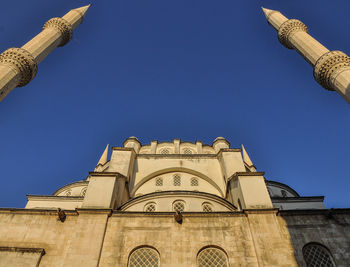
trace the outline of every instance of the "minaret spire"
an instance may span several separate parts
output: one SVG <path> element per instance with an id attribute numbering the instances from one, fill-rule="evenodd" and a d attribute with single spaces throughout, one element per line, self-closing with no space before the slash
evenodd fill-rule
<path id="1" fill-rule="evenodd" d="M 44 24 L 43 29 L 39 34 L 20 48 L 9 48 L 0 55 L 0 101 L 2 101 L 14 88 L 26 85 L 34 78 L 37 72 L 37 65 L 51 52 L 58 46 L 63 46 L 71 40 L 73 31 L 82 21 L 90 5 L 71 10 L 61 18 L 52 18 Z"/>
<path id="2" fill-rule="evenodd" d="M 327 90 L 336 91 L 350 104 L 350 58 L 344 53 L 340 51 L 330 51 L 320 43 L 308 34 L 308 29 L 306 25 L 300 21 L 295 19 L 289 19 L 284 16 L 278 11 L 262 8 L 263 11 L 269 24 L 273 26 L 278 33 L 278 40 L 287 48 L 297 50 L 314 68 L 314 77 L 317 82 Z"/>

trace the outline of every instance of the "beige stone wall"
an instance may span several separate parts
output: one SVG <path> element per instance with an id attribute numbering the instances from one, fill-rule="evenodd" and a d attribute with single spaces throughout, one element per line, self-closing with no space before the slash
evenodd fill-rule
<path id="1" fill-rule="evenodd" d="M 44 249 L 35 249 L 7 247 L 0 247 L 0 267 L 18 266 L 25 267 L 34 267 L 39 266 L 41 258 L 44 253 Z M 20 265 L 18 264 L 20 261 Z"/>
<path id="2" fill-rule="evenodd" d="M 101 257 L 100 266 L 127 266 L 128 256 L 135 248 L 142 246 L 150 246 L 156 249 L 160 254 L 161 266 L 187 267 L 196 266 L 196 256 L 202 248 L 210 245 L 222 248 L 227 254 L 229 261 L 229 266 L 297 266 L 288 233 L 280 227 L 276 212 L 272 210 L 268 212 L 251 213 L 203 214 L 184 214 L 182 225 L 176 222 L 173 215 L 115 214 L 110 218 L 107 228 L 106 235 Z"/>
<path id="3" fill-rule="evenodd" d="M 42 258 L 39 266 L 97 266 L 98 259 L 99 257 L 107 219 L 107 212 L 103 211 L 99 213 L 88 213 L 66 212 L 67 216 L 64 222 L 59 221 L 56 211 L 35 211 L 27 210 L 23 211 L 19 210 L 14 211 L 6 210 L 0 210 L 0 247 L 27 248 L 43 248 L 46 253 Z M 8 266 L 37 266 L 35 265 L 26 265 L 34 256 L 30 257 L 26 253 L 21 256 L 20 254 L 0 254 L 0 262 L 3 260 L 10 260 L 17 263 Z"/>
<path id="4" fill-rule="evenodd" d="M 64 222 L 59 221 L 56 213 L 52 211 L 19 210 L 1 209 L 0 214 L 0 247 L 36 249 L 40 248 L 45 250 L 45 255 L 41 258 L 39 266 L 114 266 L 127 266 L 129 254 L 136 248 L 145 245 L 153 247 L 160 253 L 161 267 L 191 267 L 196 266 L 196 258 L 198 253 L 202 248 L 210 245 L 222 248 L 228 256 L 230 266 L 305 266 L 301 252 L 302 247 L 309 242 L 318 242 L 328 247 L 332 253 L 337 266 L 347 266 L 350 258 L 349 235 L 350 211 L 328 215 L 323 211 L 316 211 L 280 212 L 272 209 L 238 212 L 216 213 L 184 213 L 182 225 L 175 221 L 173 213 L 130 213 L 105 210 L 88 210 L 66 211 L 67 216 Z M 31 266 L 38 258 L 39 254 L 31 254 L 1 251 L 0 256 L 0 262 L 11 262 L 10 266 Z"/>

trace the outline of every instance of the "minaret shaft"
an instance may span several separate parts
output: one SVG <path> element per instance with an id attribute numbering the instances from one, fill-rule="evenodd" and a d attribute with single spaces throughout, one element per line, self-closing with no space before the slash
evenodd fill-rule
<path id="1" fill-rule="evenodd" d="M 37 65 L 53 51 L 56 47 L 65 45 L 71 39 L 73 30 L 82 22 L 85 14 L 89 6 L 71 10 L 61 18 L 53 18 L 46 22 L 41 32 L 20 48 L 11 48 L 0 54 L 0 100 L 1 102 L 15 87 L 27 85 L 35 76 L 37 71 Z"/>
<path id="2" fill-rule="evenodd" d="M 31 53 L 35 60 L 37 64 L 38 64 L 60 44 L 62 40 L 62 34 L 57 31 L 53 29 L 45 29 L 24 45 L 21 47 Z"/>
<path id="3" fill-rule="evenodd" d="M 325 89 L 336 91 L 350 104 L 350 58 L 344 53 L 340 51 L 330 51 L 324 46 L 311 36 L 308 33 L 308 29 L 301 21 L 294 19 L 288 19 L 278 11 L 262 8 L 267 20 L 269 24 L 275 28 L 278 33 L 278 39 L 287 48 L 297 50 L 306 60 L 310 64 L 314 67 L 314 76 L 317 82 L 321 84 Z"/>
<path id="4" fill-rule="evenodd" d="M 306 59 L 308 63 L 314 66 L 319 58 L 324 54 L 328 52 L 329 52 L 329 50 L 307 33 L 302 31 L 298 31 L 290 35 L 289 40 L 290 42 L 297 51 Z"/>

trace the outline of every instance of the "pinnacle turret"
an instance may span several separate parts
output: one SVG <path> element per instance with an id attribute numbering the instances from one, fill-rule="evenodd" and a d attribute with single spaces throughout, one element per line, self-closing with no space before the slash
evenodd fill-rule
<path id="1" fill-rule="evenodd" d="M 286 48 L 297 50 L 314 68 L 314 76 L 317 82 L 327 90 L 336 91 L 350 104 L 350 58 L 344 53 L 340 51 L 330 51 L 315 39 L 309 35 L 307 26 L 301 21 L 294 19 L 289 19 L 284 16 L 278 11 L 262 8 L 268 22 L 271 25 L 277 30 L 279 40 Z"/>
<path id="2" fill-rule="evenodd" d="M 41 32 L 31 40 L 20 48 L 9 48 L 0 55 L 0 101 L 2 101 L 14 88 L 26 85 L 35 77 L 37 70 L 37 65 L 53 50 L 58 46 L 63 46 L 69 42 L 72 37 L 73 31 L 82 21 L 90 5 L 88 5 L 83 7 L 71 10 L 61 18 L 57 17 L 51 19 L 44 24 L 42 32 Z"/>
<path id="3" fill-rule="evenodd" d="M 107 162 L 108 156 L 108 151 L 109 145 L 108 143 L 102 155 L 101 156 L 101 157 L 97 165 L 97 166 L 99 165 L 103 165 Z"/>
<path id="4" fill-rule="evenodd" d="M 245 149 L 244 145 L 242 143 L 241 147 L 242 146 L 243 161 L 244 161 L 250 170 L 251 171 L 255 172 L 256 170 L 256 169 L 249 156 L 246 150 Z"/>

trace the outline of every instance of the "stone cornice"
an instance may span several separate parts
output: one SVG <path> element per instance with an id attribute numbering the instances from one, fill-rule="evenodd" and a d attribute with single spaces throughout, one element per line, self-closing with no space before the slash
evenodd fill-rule
<path id="1" fill-rule="evenodd" d="M 345 209 L 340 208 L 338 209 L 313 209 L 293 210 L 279 210 L 278 215 L 283 216 L 305 215 L 329 215 L 330 213 L 333 214 L 350 214 L 350 208 L 343 208 Z"/>
<path id="2" fill-rule="evenodd" d="M 306 196 L 300 197 L 300 196 L 298 197 L 271 197 L 271 200 L 274 202 L 297 202 L 310 201 L 323 202 L 324 198 L 324 196 Z"/>
<path id="3" fill-rule="evenodd" d="M 114 210 L 112 214 L 112 217 L 149 217 L 153 216 L 162 217 L 173 217 L 175 213 L 176 212 L 155 212 L 133 211 L 124 211 Z M 235 217 L 240 216 L 240 217 L 244 216 L 244 212 L 242 211 L 225 211 L 219 212 L 215 211 L 211 212 L 191 212 L 185 211 L 181 213 L 184 217 Z"/>
<path id="4" fill-rule="evenodd" d="M 0 251 L 11 252 L 28 253 L 38 253 L 42 256 L 45 255 L 45 250 L 42 248 L 36 248 L 14 247 L 8 247 L 0 246 Z"/>
<path id="5" fill-rule="evenodd" d="M 126 177 L 118 172 L 89 172 L 89 175 L 92 176 L 105 176 L 103 177 L 110 176 L 117 176 L 119 178 L 126 178 Z"/>
<path id="6" fill-rule="evenodd" d="M 219 152 L 218 151 L 217 156 L 219 156 L 224 152 L 242 152 L 242 149 L 238 148 L 221 148 Z"/>
<path id="7" fill-rule="evenodd" d="M 268 208 L 266 209 L 245 209 L 242 211 L 246 214 L 264 214 L 268 213 L 277 214 L 279 210 L 278 208 Z"/>
<path id="8" fill-rule="evenodd" d="M 82 196 L 65 196 L 47 195 L 33 195 L 27 194 L 26 196 L 28 201 L 31 200 L 46 200 L 65 201 L 65 202 L 69 201 L 78 202 L 83 201 L 84 197 Z"/>
<path id="9" fill-rule="evenodd" d="M 112 150 L 125 151 L 131 151 L 136 153 L 134 149 L 135 148 L 125 147 L 112 147 Z"/>
<path id="10" fill-rule="evenodd" d="M 194 158 L 216 158 L 217 156 L 217 154 L 137 154 L 137 158 L 179 158 L 183 159 L 189 158 L 193 159 Z"/>
<path id="11" fill-rule="evenodd" d="M 35 209 L 17 208 L 0 208 L 0 214 L 25 214 L 40 215 L 44 215 L 57 216 L 57 210 L 56 208 L 50 209 Z M 67 214 L 65 215 L 78 215 L 78 213 L 74 210 L 65 210 L 63 211 Z"/>
<path id="12" fill-rule="evenodd" d="M 228 182 L 232 180 L 234 180 L 238 178 L 240 176 L 264 176 L 265 172 L 237 172 L 232 175 L 232 176 L 228 178 Z"/>
<path id="13" fill-rule="evenodd" d="M 111 216 L 111 215 L 113 211 L 112 209 L 107 209 L 95 208 L 97 209 L 91 208 L 76 208 L 76 212 L 79 214 L 105 214 L 109 216 Z"/>

